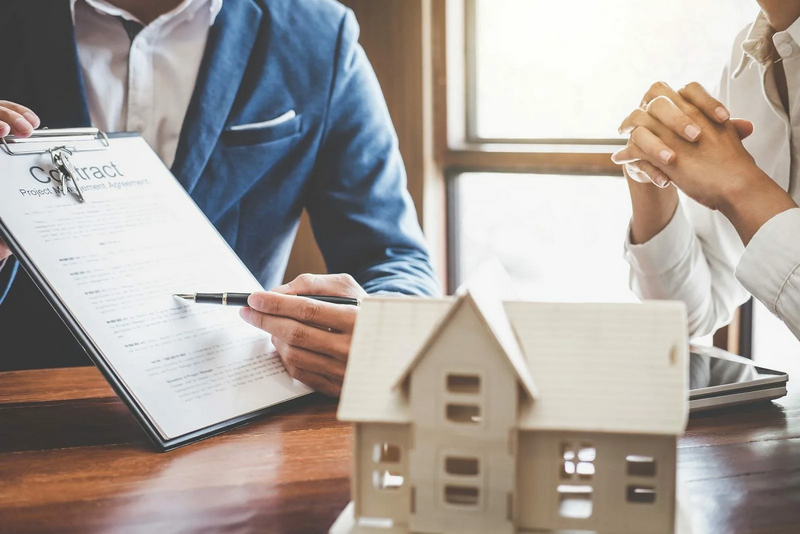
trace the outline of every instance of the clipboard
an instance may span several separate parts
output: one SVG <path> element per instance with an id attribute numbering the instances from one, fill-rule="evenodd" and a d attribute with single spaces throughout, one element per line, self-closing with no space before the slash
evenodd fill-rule
<path id="1" fill-rule="evenodd" d="M 127 407 L 158 451 L 165 452 L 217 435 L 275 412 L 284 403 L 301 396 L 293 397 L 267 407 L 250 412 L 168 439 L 163 438 L 156 424 L 106 359 L 101 351 L 51 286 L 23 246 L 0 217 L 0 236 L 4 239 L 17 261 L 25 270 L 112 388 Z M 2 140 L 0 147 L 7 156 L 18 156 L 61 152 L 67 160 L 77 152 L 108 150 L 111 145 L 110 140 L 141 136 L 136 133 L 122 133 L 106 134 L 95 128 L 59 129 L 35 131 L 31 137 L 22 139 L 9 136 Z M 67 179 L 62 177 L 64 188 L 63 196 L 73 195 L 80 203 L 92 201 L 86 194 L 82 198 L 67 190 Z"/>

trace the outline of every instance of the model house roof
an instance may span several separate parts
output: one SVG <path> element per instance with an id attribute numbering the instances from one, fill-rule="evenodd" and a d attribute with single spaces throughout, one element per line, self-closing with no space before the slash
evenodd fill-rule
<path id="1" fill-rule="evenodd" d="M 476 313 L 483 321 L 495 342 L 503 353 L 524 390 L 532 400 L 535 396 L 535 386 L 520 346 L 500 300 L 492 299 L 488 293 L 480 289 L 471 288 L 463 292 L 440 321 L 429 333 L 426 341 L 396 379 L 393 388 L 397 389 L 401 386 L 443 329 L 449 327 L 451 320 L 460 306 L 467 305 L 472 306 Z"/>
<path id="2" fill-rule="evenodd" d="M 446 318 L 453 307 L 467 302 L 474 303 L 491 325 L 491 332 L 503 348 L 523 387 L 533 393 L 533 399 L 521 413 L 518 425 L 519 429 L 566 430 L 626 433 L 681 434 L 688 418 L 688 349 L 685 309 L 681 303 L 651 302 L 640 304 L 566 304 L 519 302 L 496 303 L 494 310 L 486 295 L 472 291 L 457 299 L 369 298 L 363 304 L 355 330 L 338 414 L 340 419 L 357 422 L 409 423 L 411 413 L 401 390 L 395 387 L 413 369 L 415 360 L 434 333 L 446 325 Z"/>

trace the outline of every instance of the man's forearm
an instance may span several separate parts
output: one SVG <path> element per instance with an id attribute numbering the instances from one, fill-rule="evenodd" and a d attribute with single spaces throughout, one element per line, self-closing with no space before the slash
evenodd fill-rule
<path id="1" fill-rule="evenodd" d="M 675 213 L 678 203 L 678 196 L 676 188 L 671 186 L 662 189 L 652 184 L 643 184 L 627 178 L 632 204 L 633 215 L 631 225 L 631 234 L 630 239 L 633 244 L 641 244 L 651 240 L 667 226 Z"/>

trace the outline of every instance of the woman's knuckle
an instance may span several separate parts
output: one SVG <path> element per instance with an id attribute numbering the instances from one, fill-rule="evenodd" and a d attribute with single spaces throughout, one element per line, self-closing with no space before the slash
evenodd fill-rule
<path id="1" fill-rule="evenodd" d="M 667 107 L 671 101 L 667 96 L 662 94 L 663 95 L 659 95 L 652 99 L 648 105 L 648 108 L 656 108 L 661 109 Z"/>
<path id="2" fill-rule="evenodd" d="M 644 124 L 649 116 L 646 110 L 639 109 L 635 109 L 631 114 L 628 121 L 629 125 L 634 126 L 638 126 Z"/>

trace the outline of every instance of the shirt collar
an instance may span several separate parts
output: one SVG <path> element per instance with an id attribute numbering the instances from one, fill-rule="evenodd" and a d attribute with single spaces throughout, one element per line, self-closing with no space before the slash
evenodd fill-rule
<path id="1" fill-rule="evenodd" d="M 796 20 L 787 30 L 778 32 L 771 26 L 765 14 L 761 10 L 741 46 L 743 53 L 740 63 L 732 75 L 735 79 L 754 61 L 761 65 L 766 66 L 782 58 L 800 51 L 800 19 Z M 790 49 L 786 49 L 787 45 Z"/>
<path id="2" fill-rule="evenodd" d="M 126 11 L 110 4 L 104 0 L 70 0 L 71 11 L 74 25 L 75 21 L 75 6 L 78 1 L 83 1 L 98 11 L 111 16 L 117 16 L 132 21 L 139 22 L 135 17 Z M 185 0 L 167 15 L 176 16 L 185 11 L 190 4 L 200 2 L 208 4 L 210 15 L 210 21 L 209 26 L 213 25 L 216 18 L 222 8 L 223 0 Z"/>

